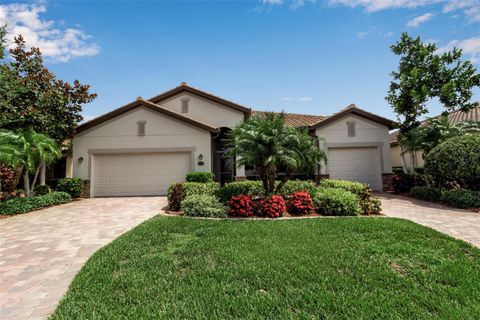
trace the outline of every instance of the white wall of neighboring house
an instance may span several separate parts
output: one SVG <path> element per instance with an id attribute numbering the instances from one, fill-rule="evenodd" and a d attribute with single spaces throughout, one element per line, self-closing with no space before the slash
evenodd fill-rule
<path id="1" fill-rule="evenodd" d="M 129 152 L 147 152 L 151 150 L 155 152 L 172 152 L 176 150 L 192 150 L 193 170 L 198 171 L 211 171 L 211 137 L 210 132 L 157 112 L 152 111 L 143 107 L 139 107 L 78 134 L 73 138 L 73 176 L 91 180 L 92 164 L 92 154 L 100 150 L 105 153 L 109 151 L 116 152 L 122 151 Z M 146 121 L 146 136 L 138 136 L 137 121 Z M 196 159 L 202 153 L 204 165 L 200 167 Z M 79 161 L 80 156 L 84 161 Z"/>
<path id="2" fill-rule="evenodd" d="M 218 128 L 223 127 L 227 127 L 231 128 L 244 120 L 244 113 L 242 112 L 189 93 L 182 93 L 157 104 L 173 110 L 179 113 L 182 113 L 182 99 L 189 99 L 188 103 L 189 107 L 188 113 L 183 113 L 185 115 Z"/>
<path id="3" fill-rule="evenodd" d="M 390 147 L 390 153 L 391 163 L 392 167 L 402 167 L 401 153 L 401 149 L 399 145 L 394 145 Z M 415 162 L 414 167 L 424 167 L 423 151 L 419 150 L 421 151 L 416 151 L 415 156 Z M 411 158 L 409 153 L 405 153 L 405 163 L 407 167 L 408 168 L 412 168 L 412 163 Z"/>

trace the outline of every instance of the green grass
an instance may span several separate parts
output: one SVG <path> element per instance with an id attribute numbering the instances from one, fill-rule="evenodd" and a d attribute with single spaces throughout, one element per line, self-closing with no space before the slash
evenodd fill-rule
<path id="1" fill-rule="evenodd" d="M 74 280 L 51 319 L 226 319 L 231 318 L 254 319 L 433 319 L 478 319 L 480 312 L 480 250 L 429 229 L 404 220 L 385 218 L 346 218 L 266 221 L 200 220 L 160 216 L 149 220 L 96 253 L 88 262 Z"/>

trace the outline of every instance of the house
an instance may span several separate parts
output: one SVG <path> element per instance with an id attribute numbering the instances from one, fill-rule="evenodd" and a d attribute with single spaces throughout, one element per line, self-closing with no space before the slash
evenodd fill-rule
<path id="1" fill-rule="evenodd" d="M 480 122 L 480 104 L 474 108 L 466 112 L 459 110 L 453 111 L 448 114 L 448 119 L 450 124 L 454 125 L 461 122 L 468 121 L 476 122 Z M 390 152 L 391 162 L 393 169 L 398 168 L 402 168 L 400 145 L 398 144 L 397 137 L 398 131 L 390 133 Z M 413 167 L 424 167 L 423 151 L 418 149 L 415 154 Z M 408 168 L 412 168 L 412 161 L 410 157 L 406 155 L 405 158 L 405 163 Z M 419 126 L 425 126 L 431 118 L 422 122 Z M 442 117 L 439 115 L 435 117 Z"/>
<path id="2" fill-rule="evenodd" d="M 147 100 L 140 97 L 130 103 L 79 126 L 73 139 L 73 155 L 67 162 L 66 170 L 69 175 L 88 180 L 90 196 L 164 195 L 171 183 L 184 180 L 186 173 L 190 171 L 204 171 L 213 172 L 217 180 L 223 183 L 246 178 L 245 168 L 235 168 L 234 159 L 221 157 L 224 149 L 225 136 L 232 127 L 259 112 L 192 87 L 183 82 L 180 86 Z M 328 150 L 328 164 L 315 174 L 325 177 L 358 181 L 369 183 L 374 190 L 381 190 L 384 183 L 391 175 L 389 132 L 393 125 L 392 121 L 351 105 L 332 116 L 317 116 L 286 113 L 286 124 L 307 129 L 313 137 L 324 137 L 326 145 L 319 146 Z"/>

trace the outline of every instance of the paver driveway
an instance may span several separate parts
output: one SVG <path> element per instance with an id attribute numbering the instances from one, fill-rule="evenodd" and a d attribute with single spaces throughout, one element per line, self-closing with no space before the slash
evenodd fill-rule
<path id="1" fill-rule="evenodd" d="M 166 204 L 166 199 L 162 197 L 136 197 L 132 198 L 106 198 L 86 199 L 55 207 L 48 208 L 43 210 L 0 220 L 0 319 L 44 319 L 51 313 L 67 289 L 74 276 L 93 253 L 101 247 L 145 220 L 159 213 Z"/>
<path id="2" fill-rule="evenodd" d="M 474 213 L 469 211 L 447 207 L 438 204 L 417 200 L 407 197 L 385 194 L 378 195 L 382 201 L 382 212 L 388 216 L 402 218 L 410 220 L 419 224 L 427 226 L 456 238 L 469 242 L 475 246 L 480 247 L 480 213 Z"/>

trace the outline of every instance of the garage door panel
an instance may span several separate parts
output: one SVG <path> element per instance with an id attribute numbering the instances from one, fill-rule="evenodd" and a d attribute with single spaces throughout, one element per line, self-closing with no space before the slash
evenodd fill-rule
<path id="1" fill-rule="evenodd" d="M 380 177 L 381 173 L 379 161 L 378 148 L 328 148 L 328 172 L 331 179 L 339 179 L 367 183 L 375 190 L 381 190 L 380 181 Z"/>
<path id="2" fill-rule="evenodd" d="M 191 170 L 191 154 L 188 152 L 179 152 L 177 153 L 136 153 L 114 154 L 100 154 L 94 156 L 94 192 L 95 196 L 119 196 L 142 195 L 165 195 L 170 184 L 174 182 L 183 181 L 186 174 Z"/>

